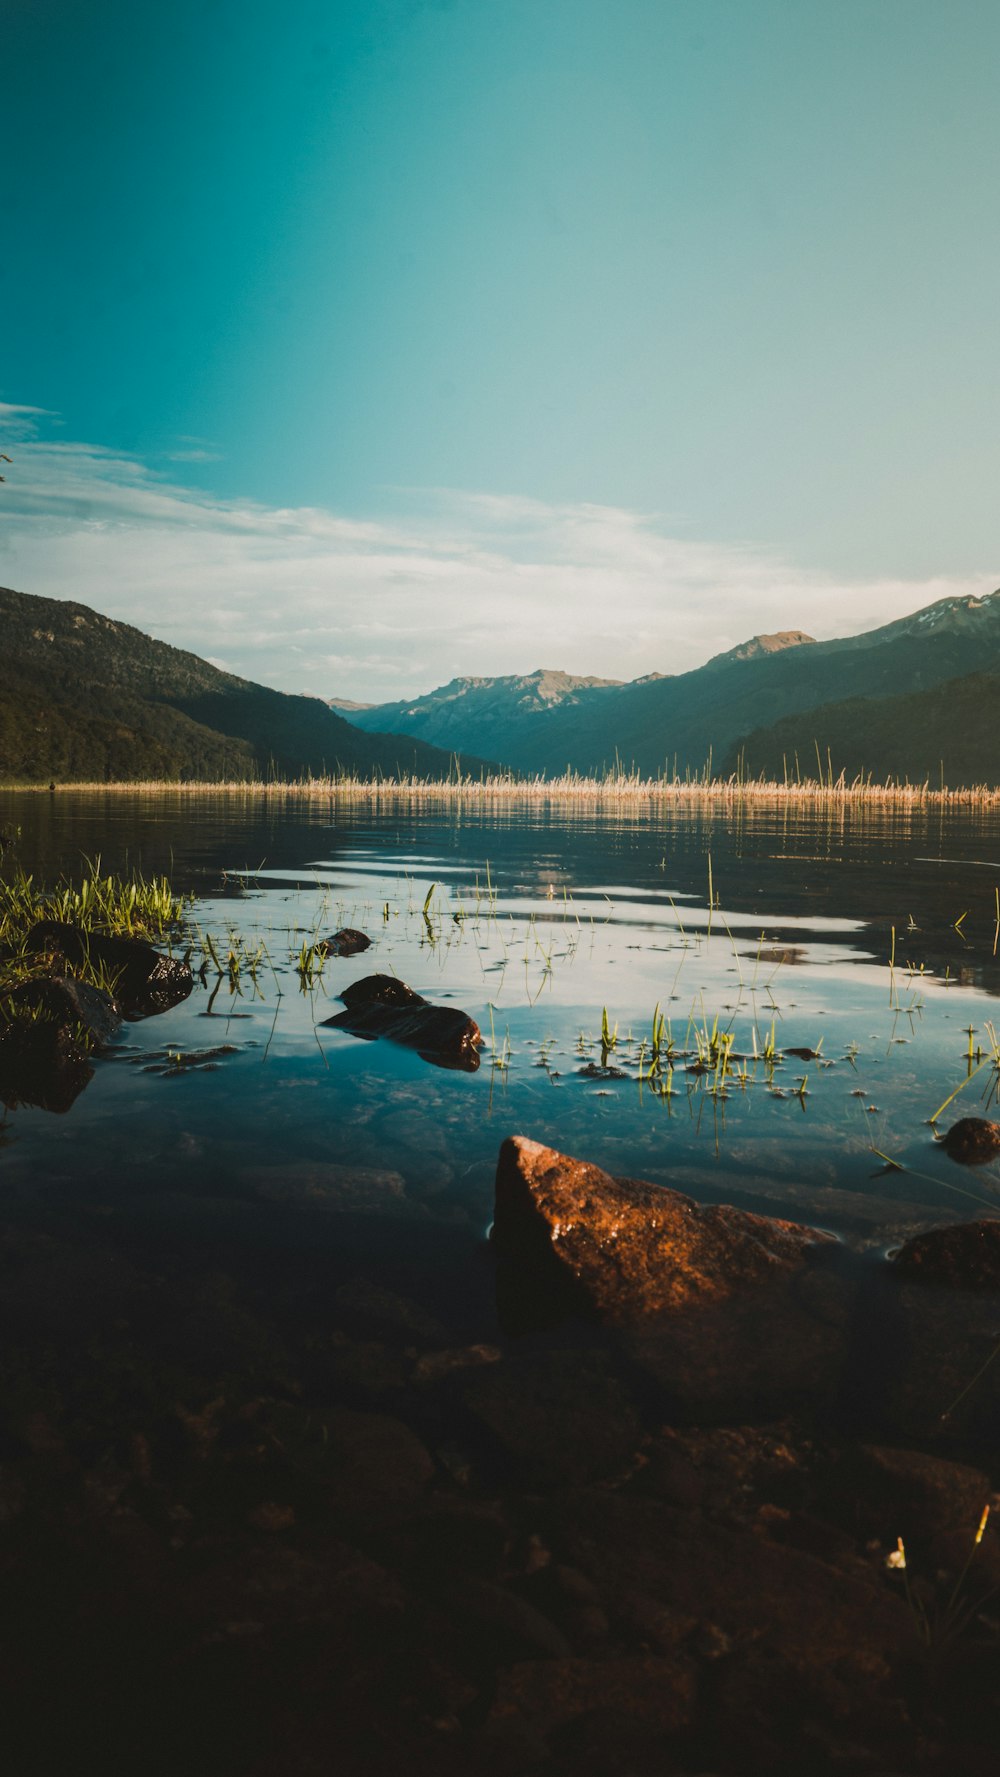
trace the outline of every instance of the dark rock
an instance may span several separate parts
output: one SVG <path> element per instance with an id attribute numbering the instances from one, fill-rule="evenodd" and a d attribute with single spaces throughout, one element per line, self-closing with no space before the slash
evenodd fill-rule
<path id="1" fill-rule="evenodd" d="M 57 1112 L 66 1112 L 94 1074 L 85 1057 L 92 1051 L 104 1048 L 121 1025 L 119 1007 L 107 992 L 70 976 L 23 981 L 6 996 L 4 1020 L 0 1021 L 0 1099 L 10 1107 L 22 1103 Z"/>
<path id="2" fill-rule="evenodd" d="M 389 1415 L 338 1409 L 325 1416 L 333 1463 L 331 1474 L 335 1506 L 358 1515 L 396 1506 L 421 1493 L 434 1473 L 434 1462 L 421 1442 L 405 1424 Z"/>
<path id="3" fill-rule="evenodd" d="M 915 1643 L 915 1624 L 904 1600 L 887 1587 L 880 1572 L 859 1558 L 837 1564 L 772 1541 L 749 1528 L 672 1511 L 660 1501 L 601 1486 L 561 1502 L 559 1529 L 560 1555 L 589 1575 L 599 1588 L 612 1623 L 617 1618 L 620 1599 L 627 1614 L 636 1595 L 666 1607 L 680 1619 L 694 1618 L 736 1645 L 756 1645 L 782 1664 L 792 1686 L 795 1675 L 837 1669 L 843 1682 L 855 1686 L 858 1696 L 883 1686 L 893 1660 L 911 1656 Z"/>
<path id="4" fill-rule="evenodd" d="M 407 1344 L 442 1345 L 446 1336 L 443 1324 L 416 1303 L 363 1277 L 358 1277 L 339 1287 L 334 1298 L 339 1320 L 352 1331 L 377 1337 L 402 1339 Z"/>
<path id="5" fill-rule="evenodd" d="M 972 1166 L 984 1164 L 1000 1155 L 1000 1123 L 976 1117 L 965 1117 L 956 1122 L 943 1137 L 940 1144 L 951 1159 L 962 1164 Z"/>
<path id="6" fill-rule="evenodd" d="M 572 1650 L 564 1634 L 539 1610 L 524 1598 L 502 1586 L 481 1578 L 465 1577 L 446 1588 L 445 1602 L 451 1614 L 459 1620 L 468 1635 L 478 1635 L 492 1664 L 511 1664 L 519 1659 L 536 1658 L 555 1660 L 568 1658 Z"/>
<path id="7" fill-rule="evenodd" d="M 928 1230 L 906 1242 L 892 1261 L 894 1269 L 900 1276 L 961 1289 L 1000 1289 L 1000 1217 Z"/>
<path id="8" fill-rule="evenodd" d="M 116 1000 L 129 1018 L 139 1018 L 166 1011 L 189 996 L 193 985 L 191 969 L 187 962 L 164 955 L 144 940 L 82 929 L 71 924 L 55 921 L 38 921 L 30 931 L 25 945 L 29 952 L 49 954 L 63 958 L 66 964 L 75 969 L 88 964 L 103 969 L 114 979 Z"/>
<path id="9" fill-rule="evenodd" d="M 371 939 L 362 931 L 350 928 L 342 928 L 336 933 L 317 944 L 315 948 L 325 954 L 346 957 L 360 954 L 371 946 Z"/>
<path id="10" fill-rule="evenodd" d="M 546 1350 L 533 1343 L 511 1351 L 499 1362 L 457 1373 L 453 1383 L 463 1409 L 486 1439 L 486 1457 L 505 1474 L 530 1485 L 567 1484 L 594 1477 L 612 1476 L 628 1468 L 641 1437 L 635 1405 L 605 1352 L 573 1346 Z"/>
<path id="11" fill-rule="evenodd" d="M 912 1565 L 930 1575 L 942 1567 L 957 1574 L 976 1546 L 977 1592 L 1000 1582 L 1000 1541 L 990 1527 L 980 1546 L 973 1543 L 984 1507 L 993 1501 L 992 1485 L 986 1474 L 977 1468 L 920 1451 L 882 1446 L 868 1446 L 849 1452 L 836 1467 L 831 1479 L 842 1502 L 853 1501 L 852 1518 L 864 1511 L 863 1533 L 865 1540 L 877 1536 L 889 1550 L 902 1535 Z"/>
<path id="12" fill-rule="evenodd" d="M 23 981 L 7 997 L 7 1003 L 13 1010 L 16 1018 L 18 1011 L 39 1015 L 41 1021 L 58 1031 L 78 1030 L 84 1032 L 91 1047 L 104 1048 L 121 1026 L 121 1014 L 118 1002 L 102 989 L 69 976 Z"/>
<path id="13" fill-rule="evenodd" d="M 428 1003 L 417 992 L 395 976 L 378 973 L 359 980 L 345 987 L 339 997 L 350 1011 L 358 1011 L 373 1006 L 420 1006 Z"/>
<path id="14" fill-rule="evenodd" d="M 490 1732 L 507 1731 L 515 1720 L 543 1741 L 573 1720 L 611 1711 L 624 1723 L 637 1719 L 660 1735 L 674 1735 L 692 1720 L 696 1696 L 695 1667 L 689 1659 L 679 1655 L 671 1657 L 639 1656 L 597 1660 L 584 1658 L 552 1659 L 516 1665 L 500 1676 L 489 1724 Z"/>
<path id="15" fill-rule="evenodd" d="M 254 1196 L 265 1201 L 321 1209 L 328 1212 L 363 1212 L 377 1214 L 419 1213 L 418 1208 L 407 1200 L 405 1182 L 400 1172 L 384 1169 L 347 1166 L 334 1161 L 296 1162 L 246 1167 L 239 1174 L 240 1184 Z"/>
<path id="16" fill-rule="evenodd" d="M 350 985 L 340 996 L 348 1010 L 323 1021 L 323 1027 L 339 1028 L 366 1040 L 384 1037 L 415 1050 L 426 1060 L 439 1066 L 473 1072 L 481 1065 L 478 1049 L 483 1039 L 476 1023 L 459 1009 L 432 1005 L 404 983 L 391 976 L 375 975 Z"/>
<path id="17" fill-rule="evenodd" d="M 989 1223 L 931 1232 L 908 1243 L 907 1263 L 887 1266 L 883 1280 L 874 1279 L 857 1321 L 857 1385 L 869 1436 L 881 1440 L 894 1436 L 910 1441 L 961 1438 L 992 1461 L 1000 1426 L 1000 1298 L 994 1266 L 1000 1246 L 995 1238 L 979 1241 L 978 1230 L 1000 1225 Z M 932 1244 L 936 1232 L 952 1237 L 939 1249 Z M 955 1287 L 949 1279 L 967 1281 L 970 1287 Z"/>

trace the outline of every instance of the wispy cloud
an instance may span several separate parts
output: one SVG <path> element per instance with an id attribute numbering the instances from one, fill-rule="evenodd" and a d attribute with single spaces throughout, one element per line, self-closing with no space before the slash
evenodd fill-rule
<path id="1" fill-rule="evenodd" d="M 153 471 L 146 463 L 93 445 L 25 436 L 0 498 L 0 579 L 24 591 L 79 600 L 182 647 L 225 661 L 232 670 L 282 688 L 374 700 L 422 691 L 455 675 L 521 672 L 543 665 L 627 679 L 654 670 L 680 672 L 757 632 L 798 626 L 819 637 L 858 632 L 944 596 L 988 591 L 997 583 L 997 566 L 971 577 L 852 582 L 814 571 L 760 548 L 677 538 L 655 516 L 597 504 L 551 504 L 520 496 L 430 490 L 400 498 L 408 513 L 394 521 L 372 521 L 312 507 L 278 508 L 247 500 L 220 500 Z M 199 440 L 173 460 L 207 461 Z M 26 425 L 35 425 L 39 411 L 17 408 Z"/>

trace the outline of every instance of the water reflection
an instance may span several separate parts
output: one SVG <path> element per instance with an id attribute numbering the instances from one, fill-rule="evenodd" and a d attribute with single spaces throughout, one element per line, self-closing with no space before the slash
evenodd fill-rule
<path id="1" fill-rule="evenodd" d="M 20 860 L 43 879 L 100 852 L 106 868 L 165 872 L 198 896 L 183 940 L 201 977 L 191 1001 L 158 1019 L 156 1036 L 131 1028 L 62 1124 L 22 1107 L 0 1162 L 6 1179 L 24 1189 L 99 1175 L 112 1155 L 128 1166 L 140 1193 L 169 1189 L 207 1198 L 244 1189 L 253 1171 L 329 1161 L 400 1177 L 412 1213 L 480 1233 L 487 1220 L 498 1141 L 516 1129 L 620 1172 L 673 1183 L 699 1197 L 783 1212 L 873 1242 L 936 1214 L 969 1213 L 996 1203 L 992 1171 L 963 1177 L 935 1144 L 927 1119 L 965 1076 L 966 1026 L 982 1032 L 999 985 L 995 886 L 985 862 L 1000 846 L 996 814 L 909 808 L 663 807 L 646 812 L 507 807 L 373 811 L 349 802 L 58 793 L 0 795 L 0 824 L 21 827 Z M 373 970 L 396 975 L 432 1004 L 470 1015 L 485 1037 L 479 1072 L 432 1073 L 418 1051 L 358 1039 L 342 1016 L 341 994 Z M 366 929 L 376 946 L 367 958 L 332 957 L 306 974 L 295 960 L 338 924 Z M 976 1111 L 989 1070 L 962 1090 L 954 1111 Z M 205 1045 L 206 1017 L 221 1041 Z"/>

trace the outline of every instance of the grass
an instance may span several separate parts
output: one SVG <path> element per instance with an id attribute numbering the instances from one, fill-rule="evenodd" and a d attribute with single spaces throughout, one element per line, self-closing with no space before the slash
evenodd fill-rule
<path id="1" fill-rule="evenodd" d="M 169 796 L 182 801 L 222 795 L 235 799 L 276 802 L 323 798 L 384 806 L 412 804 L 490 806 L 500 803 L 549 805 L 566 801 L 580 805 L 671 804 L 742 806 L 764 803 L 792 808 L 864 806 L 896 808 L 994 806 L 1000 803 L 1000 786 L 985 784 L 949 789 L 892 778 L 877 783 L 868 775 L 832 780 L 827 776 L 793 782 L 762 778 L 660 775 L 652 778 L 636 771 L 620 771 L 597 777 L 568 772 L 560 776 L 501 774 L 480 778 L 458 776 L 447 781 L 401 778 L 364 779 L 343 775 L 281 782 L 275 780 L 180 783 L 154 780 L 112 783 L 70 782 L 58 788 L 98 796 Z M 37 784 L 8 784 L 0 788 L 49 796 L 48 788 Z"/>
<path id="2" fill-rule="evenodd" d="M 100 858 L 86 861 L 85 872 L 77 881 L 64 876 L 50 889 L 37 888 L 33 877 L 18 868 L 0 882 L 0 945 L 10 949 L 24 940 L 30 927 L 43 919 L 71 924 L 84 931 L 131 937 L 158 938 L 179 927 L 186 903 L 172 891 L 165 877 L 146 879 L 135 873 L 129 878 L 101 874 Z"/>
<path id="3" fill-rule="evenodd" d="M 19 985 L 51 975 L 51 956 L 27 948 L 32 928 L 42 920 L 71 925 L 85 934 L 154 939 L 178 932 L 185 905 L 162 877 L 146 879 L 135 873 L 129 879 L 102 873 L 99 859 L 89 860 L 80 878 L 61 877 L 52 888 L 42 888 L 19 866 L 0 878 L 0 1031 L 23 1030 L 51 1019 L 42 1008 L 27 1006 L 12 997 Z M 83 959 L 74 965 L 64 964 L 65 972 L 113 995 L 117 978 L 104 962 L 85 948 Z M 90 1044 L 84 1033 L 78 1046 L 84 1053 Z"/>

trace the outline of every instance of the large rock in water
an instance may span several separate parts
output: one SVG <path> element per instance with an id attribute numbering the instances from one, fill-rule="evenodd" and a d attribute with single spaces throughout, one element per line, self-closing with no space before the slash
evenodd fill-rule
<path id="1" fill-rule="evenodd" d="M 673 1190 L 643 1182 L 611 1177 L 595 1165 L 566 1156 L 523 1137 L 512 1137 L 501 1147 L 496 1183 L 495 1238 L 508 1254 L 519 1252 L 531 1262 L 548 1252 L 572 1279 L 581 1300 L 606 1321 L 626 1322 L 724 1300 L 751 1284 L 770 1282 L 806 1263 L 819 1247 L 836 1245 L 831 1236 L 788 1222 L 725 1206 L 704 1206 Z"/>
<path id="2" fill-rule="evenodd" d="M 853 1285 L 814 1260 L 838 1254 L 840 1244 L 823 1232 L 725 1206 L 706 1206 L 670 1189 L 605 1173 L 600 1168 L 518 1136 L 504 1141 L 499 1157 L 494 1225 L 501 1315 L 516 1328 L 571 1312 L 606 1322 L 631 1361 L 669 1395 L 673 1411 L 698 1418 L 717 1418 L 735 1410 L 772 1410 L 835 1388 L 846 1345 Z"/>
<path id="3" fill-rule="evenodd" d="M 480 1066 L 479 1047 L 483 1041 L 476 1021 L 457 1008 L 433 1005 L 395 976 L 377 974 L 348 985 L 340 996 L 348 1010 L 323 1021 L 321 1027 L 335 1027 L 366 1040 L 382 1037 L 416 1050 L 423 1058 L 439 1066 L 473 1072 Z"/>

